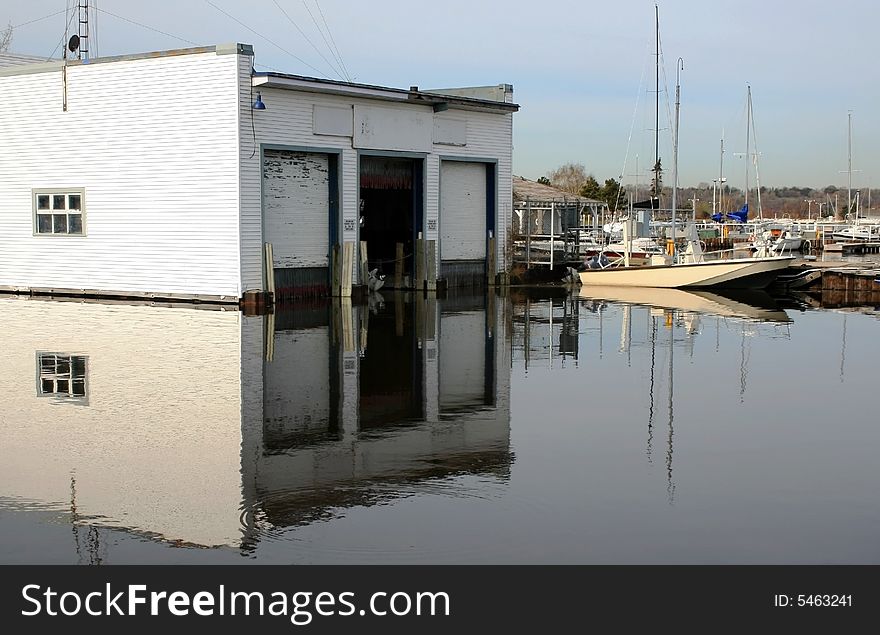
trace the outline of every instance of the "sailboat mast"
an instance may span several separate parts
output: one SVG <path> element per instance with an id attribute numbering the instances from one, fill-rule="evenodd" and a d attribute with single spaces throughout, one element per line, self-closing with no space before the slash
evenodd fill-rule
<path id="1" fill-rule="evenodd" d="M 659 78 L 660 56 L 659 15 L 659 7 L 655 3 L 655 150 L 654 175 L 654 187 L 652 188 L 657 198 L 657 208 L 659 208 L 660 186 L 659 138 Z"/>
<path id="2" fill-rule="evenodd" d="M 749 150 L 750 138 L 751 103 L 751 95 L 750 86 L 747 85 L 747 105 L 746 128 L 747 133 L 746 138 L 746 146 L 744 158 L 745 168 L 745 180 L 744 201 L 744 205 L 748 206 L 749 188 L 749 172 L 748 167 L 750 156 Z"/>
<path id="3" fill-rule="evenodd" d="M 683 60 L 679 57 L 677 62 L 676 77 L 675 112 L 673 142 L 673 170 L 672 193 L 672 211 L 671 236 L 674 244 L 676 236 L 675 230 L 676 226 L 677 195 L 678 175 L 678 149 L 679 127 L 680 99 L 680 71 L 683 70 Z"/>
<path id="4" fill-rule="evenodd" d="M 851 135 L 851 123 L 852 113 L 850 110 L 848 113 L 848 187 L 848 203 L 847 214 L 852 213 L 852 197 L 851 193 L 852 187 L 852 180 Z"/>
<path id="5" fill-rule="evenodd" d="M 722 132 L 720 143 L 720 164 L 718 184 L 718 210 L 716 211 L 723 213 L 724 208 L 723 203 L 723 184 L 725 180 L 723 176 L 724 143 L 724 129 Z"/>

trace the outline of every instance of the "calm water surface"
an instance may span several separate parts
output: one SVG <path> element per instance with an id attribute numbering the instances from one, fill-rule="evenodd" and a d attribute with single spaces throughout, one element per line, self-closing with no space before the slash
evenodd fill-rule
<path id="1" fill-rule="evenodd" d="M 492 294 L 425 300 L 386 291 L 365 307 L 324 303 L 300 305 L 268 317 L 246 317 L 237 312 L 0 298 L 4 338 L 0 390 L 7 401 L 0 419 L 0 563 L 880 563 L 880 435 L 877 369 L 880 362 L 880 321 L 873 311 L 810 309 L 764 296 L 728 297 L 672 291 L 512 292 L 507 298 Z"/>

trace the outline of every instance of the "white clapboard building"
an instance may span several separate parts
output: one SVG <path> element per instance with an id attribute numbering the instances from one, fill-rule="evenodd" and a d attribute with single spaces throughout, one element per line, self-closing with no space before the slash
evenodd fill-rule
<path id="1" fill-rule="evenodd" d="M 505 239 L 512 211 L 511 170 L 513 101 L 511 85 L 441 90 L 395 89 L 277 73 L 255 73 L 251 45 L 232 44 L 78 61 L 37 62 L 32 58 L 3 55 L 0 73 L 0 292 L 195 299 L 236 303 L 249 291 L 275 290 L 281 295 L 324 295 L 351 275 L 351 285 L 365 284 L 364 272 L 374 269 L 405 286 L 431 288 L 438 279 L 450 286 L 484 284 L 505 269 Z M 268 279 L 267 243 L 272 244 L 272 280 Z"/>

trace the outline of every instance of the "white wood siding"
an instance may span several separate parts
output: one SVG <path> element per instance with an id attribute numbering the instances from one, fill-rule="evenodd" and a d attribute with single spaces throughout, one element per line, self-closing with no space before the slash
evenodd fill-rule
<path id="1" fill-rule="evenodd" d="M 328 156 L 323 154 L 267 149 L 264 153 L 263 189 L 264 237 L 273 247 L 273 265 L 278 268 L 313 267 L 326 267 L 329 263 L 329 189 Z"/>
<path id="2" fill-rule="evenodd" d="M 487 169 L 486 164 L 454 161 L 442 161 L 440 175 L 440 226 L 441 238 L 440 242 L 441 260 L 468 260 L 485 259 L 487 235 L 486 226 L 486 179 Z"/>
<path id="3" fill-rule="evenodd" d="M 0 77 L 0 286 L 22 288 L 45 287 L 106 291 L 240 296 L 238 222 L 239 178 L 235 148 L 239 146 L 239 121 L 235 105 L 237 56 L 209 52 L 72 66 L 68 68 L 68 111 L 63 113 L 61 71 Z M 33 235 L 31 188 L 85 188 L 87 237 Z"/>

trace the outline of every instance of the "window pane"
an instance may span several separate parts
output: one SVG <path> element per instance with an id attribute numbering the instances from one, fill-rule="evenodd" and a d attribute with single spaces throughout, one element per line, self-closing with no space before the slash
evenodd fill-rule
<path id="1" fill-rule="evenodd" d="M 65 394 L 69 392 L 69 380 L 63 380 L 59 379 L 57 382 L 57 388 L 56 392 L 59 393 L 65 393 Z"/>
<path id="2" fill-rule="evenodd" d="M 82 234 L 82 218 L 81 214 L 69 214 L 68 217 L 68 233 L 73 234 Z"/>
<path id="3" fill-rule="evenodd" d="M 50 394 L 54 393 L 54 382 L 50 379 L 41 379 L 41 390 L 42 394 Z"/>
<path id="4" fill-rule="evenodd" d="M 55 367 L 55 359 L 54 355 L 46 355 L 40 357 L 41 370 L 45 373 L 54 373 Z"/>
<path id="5" fill-rule="evenodd" d="M 67 233 L 67 214 L 57 214 L 53 216 L 53 233 Z"/>
<path id="6" fill-rule="evenodd" d="M 45 210 L 49 209 L 50 198 L 48 194 L 41 194 L 37 196 L 37 206 L 39 210 Z"/>
<path id="7" fill-rule="evenodd" d="M 38 214 L 37 217 L 38 233 L 52 233 L 52 216 L 48 214 Z"/>
<path id="8" fill-rule="evenodd" d="M 81 195 L 77 194 L 69 194 L 68 197 L 68 209 L 73 210 L 81 210 Z"/>
<path id="9" fill-rule="evenodd" d="M 70 359 L 66 357 L 59 357 L 58 359 L 56 372 L 59 374 L 66 374 L 70 373 Z"/>
<path id="10" fill-rule="evenodd" d="M 78 356 L 74 356 L 71 358 L 72 370 L 72 374 L 74 378 L 80 377 L 80 378 L 85 376 L 85 357 Z"/>
<path id="11" fill-rule="evenodd" d="M 64 194 L 58 195 L 57 194 L 52 196 L 53 204 L 52 209 L 58 210 L 59 209 L 66 209 L 65 204 L 65 200 L 66 198 Z"/>
<path id="12" fill-rule="evenodd" d="M 75 396 L 85 396 L 85 389 L 84 380 L 80 379 L 78 380 L 73 380 L 72 385 L 72 394 Z"/>

